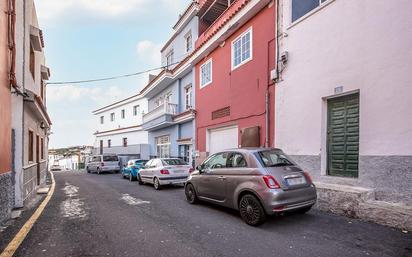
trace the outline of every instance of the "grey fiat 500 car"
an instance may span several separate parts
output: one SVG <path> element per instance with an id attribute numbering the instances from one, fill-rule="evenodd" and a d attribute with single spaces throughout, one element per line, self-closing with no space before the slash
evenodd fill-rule
<path id="1" fill-rule="evenodd" d="M 308 173 L 304 171 L 281 150 L 273 148 L 243 148 L 230 150 L 214 154 L 204 161 L 189 177 L 185 186 L 185 192 L 188 202 L 194 204 L 199 200 L 203 200 L 239 210 L 241 218 L 248 224 L 255 226 L 262 224 L 268 215 L 292 211 L 304 213 L 310 210 L 317 200 L 316 189 Z"/>

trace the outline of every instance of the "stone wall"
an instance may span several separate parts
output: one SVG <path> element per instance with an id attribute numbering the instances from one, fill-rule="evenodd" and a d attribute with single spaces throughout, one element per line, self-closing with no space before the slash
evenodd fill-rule
<path id="1" fill-rule="evenodd" d="M 37 174 L 37 165 L 36 163 L 27 167 L 23 170 L 24 175 L 23 182 L 23 198 L 25 203 L 31 199 L 35 194 L 38 187 Z M 40 186 L 44 185 L 46 183 L 47 171 L 47 163 L 48 162 L 44 161 L 40 163 Z"/>
<path id="2" fill-rule="evenodd" d="M 12 179 L 12 175 L 11 171 L 6 173 L 0 174 L 0 223 L 9 217 L 12 207 L 13 209 L 14 201 L 14 189 Z"/>
<path id="3" fill-rule="evenodd" d="M 393 203 L 401 203 L 412 207 L 412 156 L 359 156 L 359 178 L 346 178 L 324 175 L 321 171 L 321 160 L 320 156 L 299 155 L 293 155 L 292 157 L 302 168 L 310 173 L 315 182 L 319 182 L 343 185 L 368 188 L 374 190 L 375 200 L 392 202 Z"/>

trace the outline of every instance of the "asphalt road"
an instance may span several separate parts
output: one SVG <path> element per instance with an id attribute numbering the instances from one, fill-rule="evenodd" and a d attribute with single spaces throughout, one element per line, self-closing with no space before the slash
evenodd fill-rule
<path id="1" fill-rule="evenodd" d="M 312 256 L 357 256 L 412 256 L 412 235 L 395 229 L 324 213 L 313 210 L 304 215 L 291 215 L 270 218 L 265 224 L 257 228 L 246 225 L 239 217 L 237 212 L 209 204 L 190 205 L 186 202 L 183 187 L 169 187 L 157 192 L 149 185 L 140 186 L 136 183 L 121 179 L 121 175 L 117 174 L 95 175 L 82 172 L 55 172 L 56 191 L 44 212 L 18 250 L 15 256 L 181 256 L 266 256 Z"/>

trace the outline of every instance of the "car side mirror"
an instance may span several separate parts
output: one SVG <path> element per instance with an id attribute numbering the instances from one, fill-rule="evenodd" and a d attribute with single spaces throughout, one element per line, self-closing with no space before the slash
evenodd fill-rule
<path id="1" fill-rule="evenodd" d="M 197 171 L 198 169 L 199 173 L 202 173 L 203 171 L 202 167 L 203 169 L 202 165 L 198 165 L 196 168 Z"/>

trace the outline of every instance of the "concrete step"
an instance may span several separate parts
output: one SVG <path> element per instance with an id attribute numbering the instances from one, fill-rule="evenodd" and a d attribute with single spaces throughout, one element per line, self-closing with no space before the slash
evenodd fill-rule
<path id="1" fill-rule="evenodd" d="M 319 182 L 314 182 L 317 188 L 318 196 L 318 200 L 316 206 L 318 209 L 354 218 L 359 218 L 363 220 L 371 221 L 376 223 L 393 227 L 405 230 L 412 231 L 412 207 L 401 203 L 392 203 L 375 200 L 375 194 L 373 189 L 336 184 Z"/>

